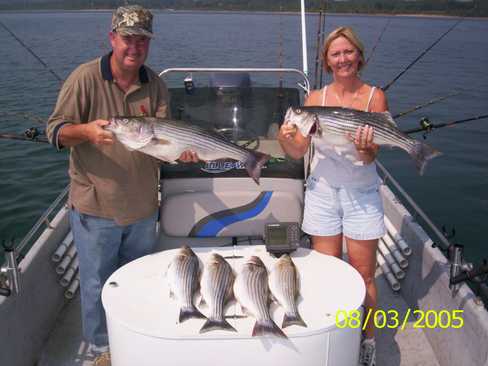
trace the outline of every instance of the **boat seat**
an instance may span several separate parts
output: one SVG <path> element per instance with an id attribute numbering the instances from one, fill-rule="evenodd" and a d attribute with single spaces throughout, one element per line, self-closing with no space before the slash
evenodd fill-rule
<path id="1" fill-rule="evenodd" d="M 245 181 L 245 185 L 255 185 L 254 182 L 249 183 L 249 179 L 228 178 L 231 188 L 217 189 L 211 185 L 208 190 L 200 190 L 184 189 L 184 179 L 172 179 L 165 182 L 165 194 L 161 203 L 161 211 L 160 228 L 167 236 L 186 237 L 222 237 L 245 236 L 262 236 L 265 224 L 281 222 L 301 222 L 303 199 L 303 185 L 300 181 L 291 183 L 292 189 L 268 190 L 260 191 L 253 187 L 249 190 L 239 188 L 239 184 L 235 184 L 236 180 Z M 278 179 L 267 179 L 272 182 Z M 168 185 L 173 186 L 168 190 Z M 283 179 L 279 179 L 281 185 Z"/>

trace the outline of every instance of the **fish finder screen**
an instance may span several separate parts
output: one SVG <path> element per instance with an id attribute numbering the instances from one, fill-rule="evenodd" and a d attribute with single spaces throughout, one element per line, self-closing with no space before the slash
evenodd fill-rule
<path id="1" fill-rule="evenodd" d="M 278 245 L 285 244 L 287 241 L 287 228 L 282 226 L 274 227 L 270 226 L 266 229 L 268 229 L 267 243 L 270 245 Z"/>

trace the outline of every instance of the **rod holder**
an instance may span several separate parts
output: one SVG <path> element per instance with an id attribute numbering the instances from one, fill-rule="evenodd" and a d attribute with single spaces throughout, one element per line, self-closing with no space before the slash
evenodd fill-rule
<path id="1" fill-rule="evenodd" d="M 20 283 L 19 279 L 20 277 L 20 271 L 18 267 L 14 248 L 5 248 L 6 264 L 0 268 L 0 272 L 7 276 L 8 288 L 0 288 L 0 295 L 4 296 L 16 295 L 20 293 Z"/>

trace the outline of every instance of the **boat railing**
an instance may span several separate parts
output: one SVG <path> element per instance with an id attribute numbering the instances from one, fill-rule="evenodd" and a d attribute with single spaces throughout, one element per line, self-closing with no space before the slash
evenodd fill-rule
<path id="1" fill-rule="evenodd" d="M 44 230 L 48 227 L 50 227 L 50 223 L 53 217 L 57 214 L 59 210 L 66 202 L 67 197 L 69 190 L 69 183 L 53 202 L 46 210 L 32 227 L 15 249 L 18 254 L 17 257 L 17 261 L 20 263 L 24 256 L 24 249 L 29 249 L 42 232 Z"/>
<path id="2" fill-rule="evenodd" d="M 427 227 L 429 231 L 435 235 L 437 240 L 433 240 L 440 248 L 445 253 L 451 245 L 448 239 L 436 226 L 422 209 L 418 205 L 408 193 L 403 189 L 399 183 L 385 167 L 377 160 L 376 162 L 381 177 L 384 184 L 394 188 L 394 189 L 401 197 L 402 203 L 407 205 L 411 208 L 410 212 L 417 221 L 420 218 Z"/>
<path id="3" fill-rule="evenodd" d="M 297 83 L 303 89 L 306 94 L 308 94 L 310 90 L 310 83 L 306 75 L 303 71 L 297 69 L 291 68 L 169 68 L 164 70 L 159 73 L 159 77 L 165 76 L 170 73 L 236 73 L 242 72 L 249 73 L 265 73 L 288 74 L 296 74 L 302 78 L 303 84 Z"/>

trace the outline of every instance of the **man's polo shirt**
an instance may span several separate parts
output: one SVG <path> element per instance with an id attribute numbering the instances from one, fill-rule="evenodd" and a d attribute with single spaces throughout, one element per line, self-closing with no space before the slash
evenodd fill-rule
<path id="1" fill-rule="evenodd" d="M 150 216 L 156 212 L 158 205 L 158 190 L 159 170 L 157 160 L 143 153 L 127 150 L 120 142 L 116 141 L 113 145 L 97 146 L 89 142 L 84 142 L 71 148 L 69 170 L 71 180 L 69 200 L 70 204 L 82 213 L 115 220 L 119 225 L 126 225 Z M 100 119 L 107 120 L 112 117 L 144 115 L 162 117 L 169 116 L 169 96 L 165 84 L 149 67 L 142 66 L 139 73 L 139 81 L 126 92 L 119 88 L 113 77 L 110 66 L 111 53 L 103 57 L 79 66 L 65 82 L 59 95 L 55 109 L 48 121 L 46 131 L 49 139 L 58 149 L 62 148 L 58 141 L 58 134 L 63 125 L 85 123 Z"/>

